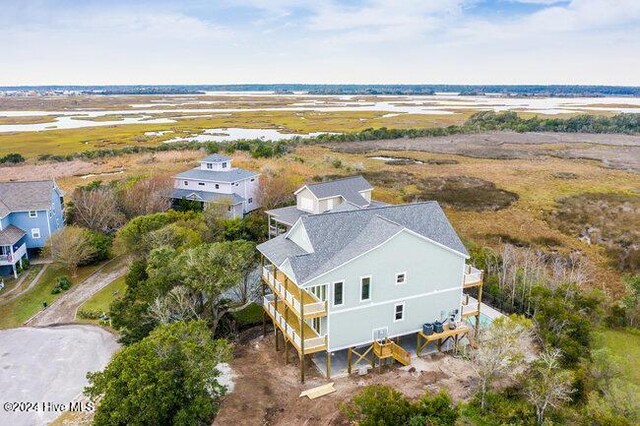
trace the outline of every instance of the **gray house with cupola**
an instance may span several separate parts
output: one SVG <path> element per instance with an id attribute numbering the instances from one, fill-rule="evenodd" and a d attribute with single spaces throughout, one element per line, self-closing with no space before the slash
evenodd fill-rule
<path id="1" fill-rule="evenodd" d="M 197 167 L 178 174 L 174 179 L 174 188 L 172 196 L 174 200 L 186 200 L 199 203 L 203 206 L 212 203 L 226 204 L 228 211 L 228 216 L 232 218 L 241 218 L 246 214 L 260 207 L 258 196 L 259 186 L 259 173 L 245 169 L 232 167 L 232 158 L 217 154 L 213 154 L 202 159 Z"/>

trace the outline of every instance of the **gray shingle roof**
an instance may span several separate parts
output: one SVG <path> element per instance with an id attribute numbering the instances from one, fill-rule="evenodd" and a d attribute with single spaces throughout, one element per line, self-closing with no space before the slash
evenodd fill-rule
<path id="1" fill-rule="evenodd" d="M 361 176 L 354 176 L 325 182 L 307 184 L 306 187 L 318 198 L 323 198 L 341 196 L 346 200 L 358 206 L 364 206 L 370 204 L 367 200 L 363 198 L 359 191 L 369 190 L 373 188 L 369 182 Z"/>
<path id="2" fill-rule="evenodd" d="M 42 181 L 28 181 L 0 182 L 0 217 L 5 217 L 10 213 L 16 211 L 43 210 L 51 209 L 52 191 L 55 185 L 52 180 L 44 180 Z"/>
<path id="3" fill-rule="evenodd" d="M 257 176 L 260 174 L 256 172 L 238 168 L 231 169 L 227 171 L 204 170 L 199 168 L 195 168 L 181 173 L 177 175 L 178 178 L 182 178 L 218 182 L 224 182 L 226 183 L 235 182 Z"/>
<path id="4" fill-rule="evenodd" d="M 224 194 L 202 191 L 178 188 L 173 190 L 172 198 L 181 199 L 192 199 L 194 193 L 198 199 L 207 202 L 221 202 L 227 200 L 231 200 L 232 204 L 235 205 L 242 203 L 245 199 L 237 194 Z"/>
<path id="5" fill-rule="evenodd" d="M 258 246 L 259 250 L 279 266 L 288 257 L 299 285 L 322 274 L 379 245 L 405 228 L 432 240 L 464 255 L 468 255 L 467 251 L 436 201 L 431 202 L 388 206 L 327 213 L 316 215 L 302 216 L 300 220 L 306 231 L 314 252 L 300 254 L 301 248 L 291 241 L 286 244 L 279 242 L 277 258 L 270 258 L 274 254 L 270 245 L 272 240 Z M 285 235 L 276 238 L 280 240 L 287 239 Z"/>
<path id="6" fill-rule="evenodd" d="M 223 155 L 217 154 L 213 154 L 208 156 L 201 160 L 199 161 L 204 162 L 220 162 L 229 161 L 232 159 L 229 157 L 227 157 Z"/>
<path id="7" fill-rule="evenodd" d="M 0 245 L 11 245 L 15 243 L 21 239 L 26 233 L 21 229 L 13 225 L 9 225 L 4 229 L 0 233 Z"/>
<path id="8" fill-rule="evenodd" d="M 286 207 L 280 208 L 264 211 L 267 215 L 271 216 L 278 221 L 287 225 L 292 226 L 301 216 L 310 214 L 311 213 L 300 210 L 295 206 L 288 206 Z"/>

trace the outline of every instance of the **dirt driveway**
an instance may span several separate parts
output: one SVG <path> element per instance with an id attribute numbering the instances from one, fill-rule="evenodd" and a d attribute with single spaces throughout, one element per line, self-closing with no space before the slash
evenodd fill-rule
<path id="1" fill-rule="evenodd" d="M 113 281 L 126 273 L 127 269 L 127 265 L 120 265 L 113 270 L 106 272 L 102 270 L 97 271 L 81 283 L 73 286 L 65 293 L 47 308 L 41 311 L 24 324 L 28 326 L 46 326 L 56 324 L 62 324 L 74 322 L 76 311 L 87 299 Z"/>
<path id="2" fill-rule="evenodd" d="M 448 355 L 439 354 L 414 360 L 412 372 L 409 367 L 393 368 L 381 374 L 371 373 L 365 376 L 353 376 L 331 379 L 335 384 L 336 392 L 314 400 L 298 397 L 301 391 L 328 383 L 311 364 L 307 366 L 307 379 L 304 385 L 299 383 L 298 356 L 292 351 L 289 365 L 284 365 L 284 353 L 275 351 L 272 332 L 264 340 L 258 327 L 242 334 L 231 363 L 235 375 L 233 391 L 224 400 L 214 425 L 349 425 L 339 409 L 339 404 L 350 399 L 361 387 L 371 384 L 389 384 L 411 398 L 418 398 L 428 390 L 435 391 L 442 387 L 448 388 L 456 400 L 468 398 L 475 387 L 475 380 L 467 362 Z"/>

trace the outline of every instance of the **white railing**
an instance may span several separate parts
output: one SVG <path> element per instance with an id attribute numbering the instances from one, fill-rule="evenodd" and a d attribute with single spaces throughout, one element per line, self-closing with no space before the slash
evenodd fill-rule
<path id="1" fill-rule="evenodd" d="M 301 338 L 295 330 L 275 308 L 273 303 L 275 299 L 275 295 L 265 295 L 263 301 L 264 306 L 292 341 L 299 347 L 301 347 Z M 326 340 L 325 336 L 320 336 L 313 331 L 315 337 L 305 338 L 305 348 L 311 349 L 312 348 L 324 345 Z"/>
<path id="2" fill-rule="evenodd" d="M 465 285 L 476 283 L 482 281 L 482 271 L 470 265 L 465 265 L 463 283 Z"/>
<path id="3" fill-rule="evenodd" d="M 4 266 L 9 265 L 13 265 L 19 261 L 26 253 L 26 245 L 24 242 L 12 255 L 10 254 L 0 256 L 0 265 Z M 9 261 L 9 257 L 11 257 L 11 261 Z"/>
<path id="4" fill-rule="evenodd" d="M 300 301 L 290 292 L 284 286 L 275 276 L 272 271 L 272 267 L 266 266 L 263 269 L 263 275 L 265 279 L 291 306 L 298 316 L 300 316 L 301 306 Z M 305 316 L 310 314 L 323 313 L 325 312 L 325 303 L 321 301 L 316 302 L 304 305 Z"/>

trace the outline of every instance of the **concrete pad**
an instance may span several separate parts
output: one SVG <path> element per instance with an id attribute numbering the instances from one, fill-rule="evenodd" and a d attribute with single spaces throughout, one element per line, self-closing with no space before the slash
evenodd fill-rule
<path id="1" fill-rule="evenodd" d="M 87 384 L 86 373 L 103 369 L 119 347 L 114 335 L 98 327 L 89 325 L 69 325 L 46 328 L 36 328 L 24 327 L 0 331 L 0 424 L 18 426 L 43 425 L 59 416 L 62 407 L 68 408 L 70 402 L 80 395 Z M 5 403 L 24 402 L 36 405 L 7 410 Z M 51 404 L 64 404 L 57 407 Z"/>

